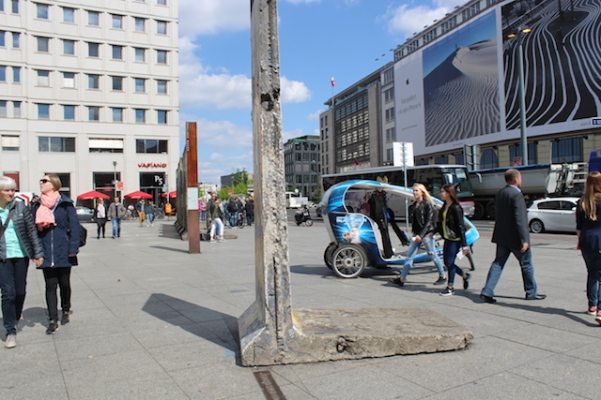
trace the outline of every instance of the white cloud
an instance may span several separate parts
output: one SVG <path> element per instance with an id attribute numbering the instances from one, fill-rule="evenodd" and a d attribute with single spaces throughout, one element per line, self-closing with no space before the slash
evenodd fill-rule
<path id="1" fill-rule="evenodd" d="M 250 25 L 250 6 L 248 0 L 179 0 L 179 27 L 181 36 L 194 37 L 201 34 L 214 34 L 222 32 L 235 32 L 248 29 Z"/>
<path id="2" fill-rule="evenodd" d="M 326 110 L 320 109 L 316 111 L 315 112 L 308 115 L 307 119 L 311 121 L 318 121 L 320 117 L 320 115 Z"/>
<path id="3" fill-rule="evenodd" d="M 199 162 L 198 165 L 199 181 L 212 183 L 216 184 L 220 184 L 220 177 L 234 173 L 238 170 L 242 170 L 245 169 L 248 173 L 253 172 L 253 161 L 252 152 L 245 153 L 237 156 L 227 155 L 215 152 L 211 154 L 208 160 L 203 162 Z"/>
<path id="4" fill-rule="evenodd" d="M 393 34 L 401 34 L 407 37 L 412 36 L 414 32 L 420 32 L 424 30 L 424 26 L 432 24 L 434 20 L 440 19 L 450 12 L 454 10 L 455 6 L 461 5 L 465 4 L 465 0 L 433 0 L 435 6 L 431 7 L 423 5 L 413 6 L 409 4 L 403 4 L 397 7 L 389 7 L 384 15 L 379 19 L 386 22 L 389 31 Z"/>

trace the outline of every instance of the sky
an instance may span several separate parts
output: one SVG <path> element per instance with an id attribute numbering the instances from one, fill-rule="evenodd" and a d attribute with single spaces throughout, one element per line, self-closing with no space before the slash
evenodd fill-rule
<path id="1" fill-rule="evenodd" d="M 393 60 L 393 50 L 407 39 L 468 0 L 278 0 L 282 119 L 284 141 L 304 135 L 319 135 L 319 115 L 328 108 L 323 104 L 333 96 Z M 199 182 L 220 184 L 220 177 L 240 170 L 253 171 L 251 81 L 250 0 L 179 0 L 180 155 L 183 149 L 186 122 L 197 122 L 199 175 Z M 334 76 L 335 86 L 330 85 Z"/>

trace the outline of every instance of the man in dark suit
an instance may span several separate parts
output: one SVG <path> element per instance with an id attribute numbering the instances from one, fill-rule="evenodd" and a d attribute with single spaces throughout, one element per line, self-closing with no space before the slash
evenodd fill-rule
<path id="1" fill-rule="evenodd" d="M 520 172 L 515 169 L 508 169 L 505 173 L 506 186 L 498 192 L 495 198 L 496 214 L 492 242 L 497 244 L 495 259 L 490 267 L 485 286 L 479 296 L 487 303 L 495 303 L 494 290 L 501 276 L 505 264 L 512 253 L 518 260 L 521 268 L 526 300 L 544 300 L 546 295 L 537 293 L 537 286 L 534 276 L 534 268 L 532 264 L 532 256 L 529 244 L 530 239 L 527 218 L 526 204 L 521 191 L 522 178 Z"/>

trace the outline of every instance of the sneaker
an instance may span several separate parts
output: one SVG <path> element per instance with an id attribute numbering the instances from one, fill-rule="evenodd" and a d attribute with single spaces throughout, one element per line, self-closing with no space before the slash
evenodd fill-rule
<path id="1" fill-rule="evenodd" d="M 469 288 L 469 281 L 471 277 L 471 275 L 470 273 L 466 273 L 465 278 L 463 280 L 463 289 L 466 290 Z"/>
<path id="2" fill-rule="evenodd" d="M 214 239 L 210 239 L 209 242 L 213 242 L 213 243 L 217 241 Z"/>
<path id="3" fill-rule="evenodd" d="M 7 335 L 4 347 L 7 348 L 12 348 L 16 347 L 17 344 L 16 339 L 16 335 L 14 334 L 11 334 Z"/>
<path id="4" fill-rule="evenodd" d="M 219 242 L 223 242 L 227 241 L 223 238 L 218 239 Z"/>
<path id="5" fill-rule="evenodd" d="M 404 285 L 404 281 L 401 280 L 400 277 L 396 277 L 398 278 L 391 278 L 388 280 L 389 282 L 399 286 L 399 287 L 403 287 Z"/>
<path id="6" fill-rule="evenodd" d="M 443 291 L 439 293 L 442 296 L 451 296 L 455 294 L 455 293 L 454 289 L 448 286 L 443 290 Z"/>
<path id="7" fill-rule="evenodd" d="M 595 316 L 597 312 L 597 307 L 595 306 L 590 306 L 589 308 L 588 306 L 587 314 L 590 315 Z"/>
<path id="8" fill-rule="evenodd" d="M 434 282 L 433 285 L 441 285 L 446 283 L 447 281 L 446 277 L 442 276 L 440 276 L 437 281 Z"/>
<path id="9" fill-rule="evenodd" d="M 49 334 L 53 334 L 59 327 L 58 323 L 54 321 L 49 321 L 49 325 L 46 331 L 46 334 L 51 335 Z"/>
<path id="10" fill-rule="evenodd" d="M 65 325 L 69 323 L 70 321 L 70 316 L 69 318 L 70 312 L 63 312 L 62 315 L 61 321 L 61 325 Z"/>

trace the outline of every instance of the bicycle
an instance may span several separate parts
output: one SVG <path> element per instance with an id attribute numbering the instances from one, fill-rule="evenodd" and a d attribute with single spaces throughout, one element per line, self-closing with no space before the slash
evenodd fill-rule
<path id="1" fill-rule="evenodd" d="M 246 214 L 244 211 L 240 211 L 238 214 L 238 220 L 237 225 L 239 229 L 243 229 L 246 225 Z"/>

